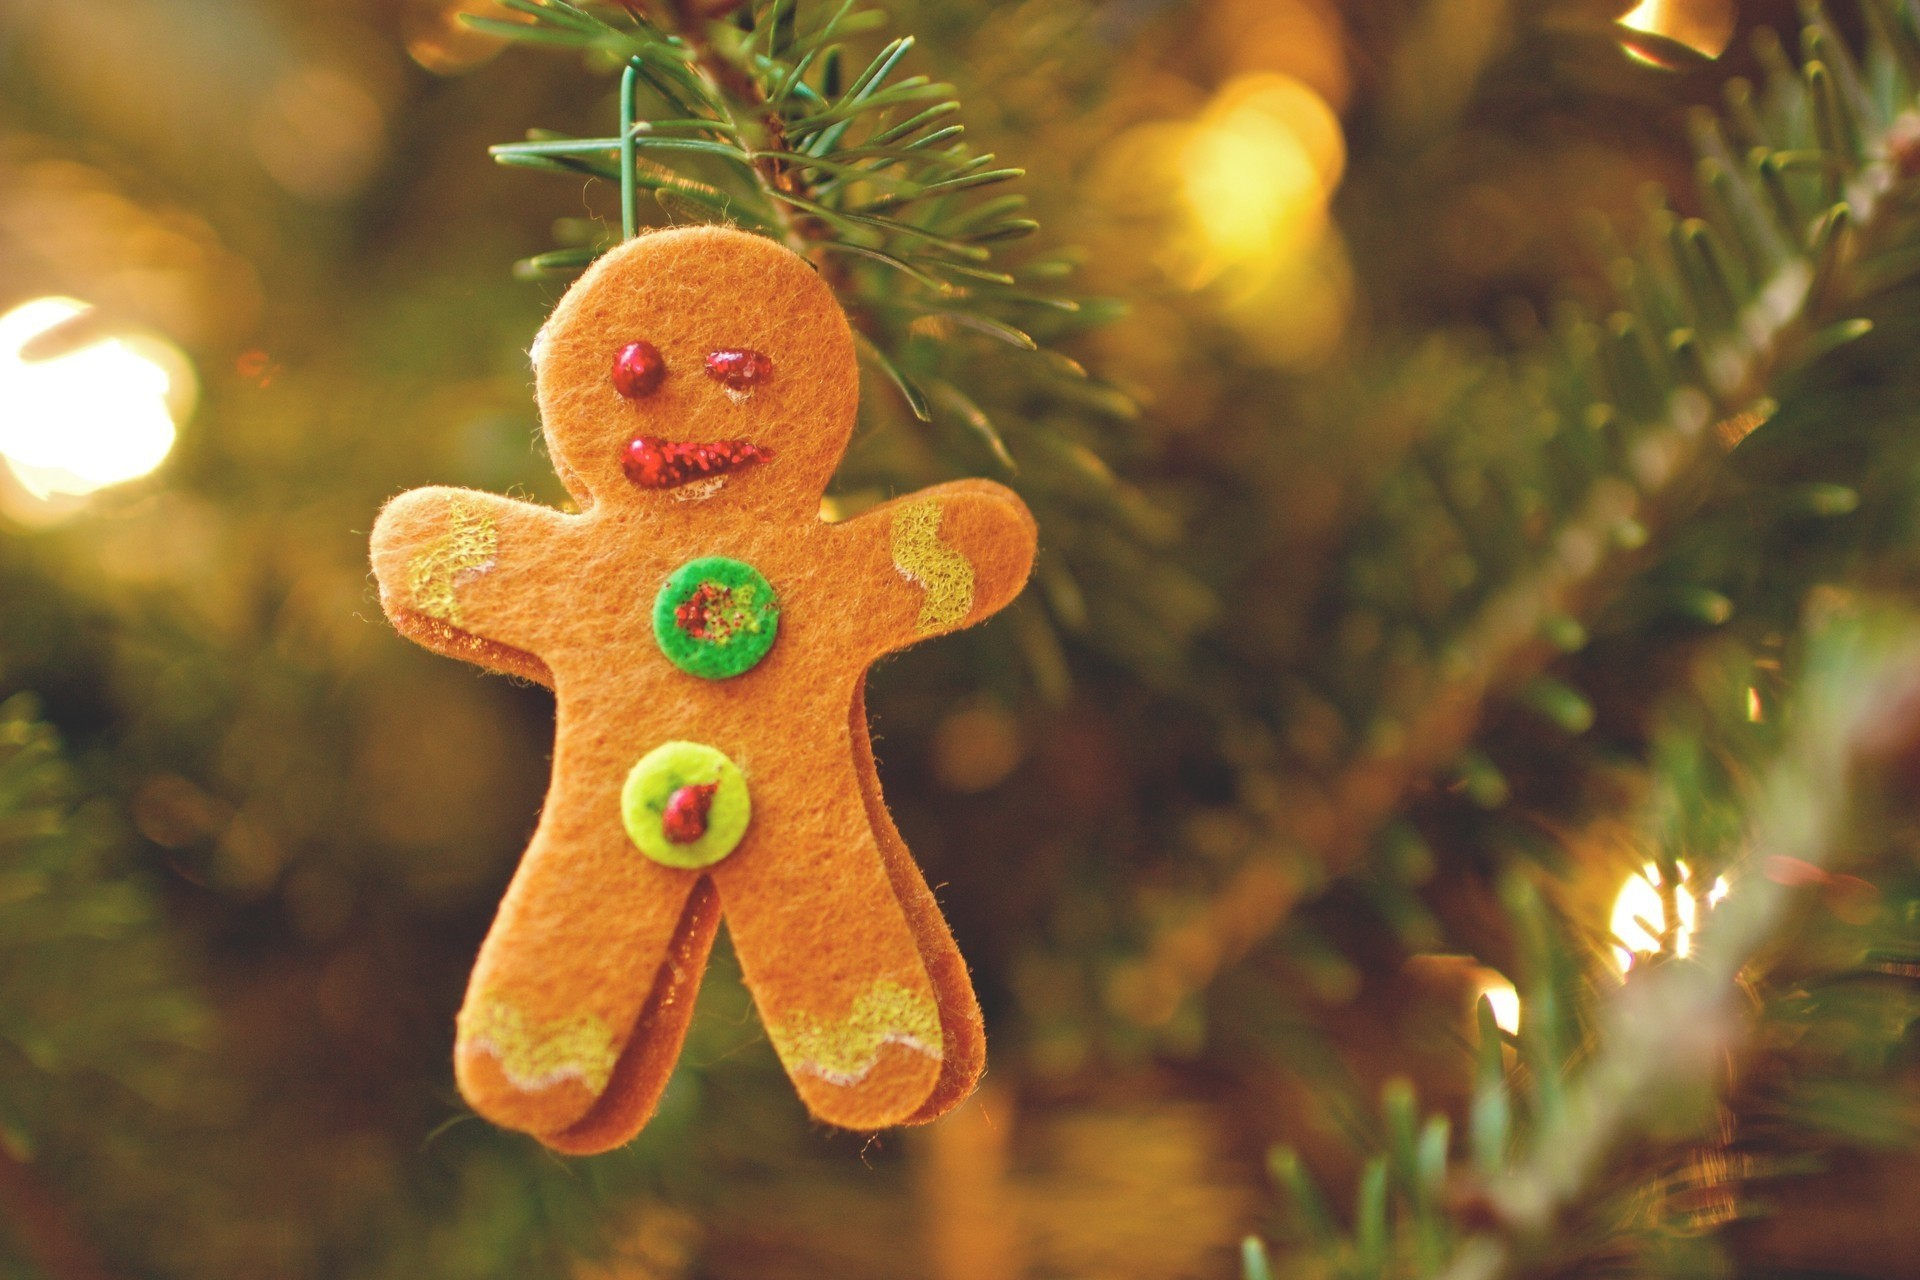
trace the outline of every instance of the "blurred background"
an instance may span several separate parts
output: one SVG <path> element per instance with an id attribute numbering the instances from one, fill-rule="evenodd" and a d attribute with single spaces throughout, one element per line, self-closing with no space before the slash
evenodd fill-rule
<path id="1" fill-rule="evenodd" d="M 933 401 L 928 422 L 884 376 L 870 377 L 838 509 L 959 475 L 991 475 L 1021 488 L 1042 519 L 1035 585 L 1008 615 L 876 670 L 870 696 L 885 794 L 939 892 L 987 1010 L 991 1072 L 976 1100 L 927 1130 L 848 1135 L 810 1123 L 779 1070 L 722 942 L 661 1114 L 628 1150 L 583 1161 L 491 1128 L 460 1102 L 449 1071 L 466 971 L 532 825 L 547 778 L 552 702 L 544 691 L 429 655 L 386 626 L 369 579 L 365 535 L 381 502 L 438 482 L 561 502 L 531 398 L 528 345 L 565 283 L 514 264 L 615 233 L 620 202 L 610 183 L 496 166 L 487 149 L 539 127 L 586 137 L 613 129 L 612 64 L 464 25 L 488 0 L 0 0 L 0 1276 L 1232 1277 L 1253 1233 L 1300 1275 L 1440 1274 L 1437 1257 L 1347 1241 L 1344 1207 L 1316 1234 L 1274 1184 L 1305 1167 L 1338 1206 L 1358 1192 L 1364 1238 L 1371 1153 L 1394 1140 L 1377 1100 L 1404 1078 L 1464 1141 L 1488 1046 L 1476 1000 L 1510 1034 L 1533 981 L 1570 1021 L 1555 1059 L 1503 1052 L 1535 1085 L 1599 1052 L 1590 1013 L 1642 959 L 1681 963 L 1707 913 L 1738 894 L 1745 789 L 1794 695 L 1800 619 L 1809 593 L 1908 592 L 1916 565 L 1908 28 L 1848 8 L 1813 45 L 1834 68 L 1824 81 L 1793 50 L 1804 18 L 1784 3 L 1733 0 L 885 0 L 854 67 L 897 34 L 917 37 L 902 70 L 952 82 L 968 143 L 1027 173 L 1013 185 L 1041 227 L 1007 258 L 1079 310 L 1033 305 L 1037 353 L 887 314 L 878 277 L 842 280 L 856 322 Z M 1801 860 L 1812 933 L 1772 940 L 1776 980 L 1744 977 L 1749 1065 L 1707 1071 L 1707 1092 L 1614 1148 L 1549 1247 L 1517 1249 L 1512 1274 L 1911 1275 L 1920 1091 L 1910 1067 L 1912 827 L 1889 799 L 1832 872 Z M 1670 291 L 1643 254 L 1701 240 L 1686 218 L 1742 223 L 1751 191 L 1774 191 L 1778 261 L 1735 245 L 1722 345 L 1706 318 L 1653 325 Z M 742 28 L 766 6 L 657 6 L 661 22 Z M 1443 1210 L 1456 1235 L 1507 1219 L 1452 1179 Z M 1787 157 L 1730 196 L 1713 147 Z M 1850 249 L 1820 211 L 1848 197 L 1859 217 Z M 1655 328 L 1658 377 L 1628 367 Z M 1644 424 L 1671 409 L 1692 425 L 1671 438 Z M 648 202 L 644 221 L 686 221 L 687 208 Z"/>

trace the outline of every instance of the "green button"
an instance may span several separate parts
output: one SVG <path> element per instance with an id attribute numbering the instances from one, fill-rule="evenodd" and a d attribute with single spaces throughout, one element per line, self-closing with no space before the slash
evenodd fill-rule
<path id="1" fill-rule="evenodd" d="M 688 562 L 673 573 L 657 595 L 653 612 L 654 635 L 663 652 L 680 669 L 698 677 L 717 680 L 739 675 L 751 669 L 765 657 L 777 637 L 779 613 L 778 597 L 768 580 L 749 564 L 723 557 L 707 557 Z"/>
<path id="2" fill-rule="evenodd" d="M 648 858 L 671 867 L 698 868 L 712 865 L 731 853 L 742 839 L 751 817 L 751 804 L 744 775 L 725 754 L 707 745 L 675 740 L 656 747 L 631 768 L 621 796 L 623 824 L 632 841 Z"/>

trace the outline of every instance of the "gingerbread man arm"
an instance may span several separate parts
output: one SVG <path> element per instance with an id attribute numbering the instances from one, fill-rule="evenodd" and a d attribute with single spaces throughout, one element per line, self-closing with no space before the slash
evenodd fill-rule
<path id="1" fill-rule="evenodd" d="M 857 548 L 858 581 L 868 585 L 863 602 L 874 656 L 905 647 L 926 638 L 971 626 L 1005 607 L 1023 588 L 1031 571 L 1037 543 L 1037 526 L 1023 502 L 1008 488 L 986 480 L 964 480 L 939 485 L 888 501 L 839 527 L 836 532 Z"/>
<path id="2" fill-rule="evenodd" d="M 430 487 L 405 492 L 388 503 L 376 521 L 371 540 L 373 565 L 383 609 L 397 630 L 431 650 L 551 686 L 552 675 L 539 654 L 546 644 L 545 630 L 559 578 L 546 567 L 570 532 L 569 518 L 559 511 L 482 492 L 448 487 Z"/>

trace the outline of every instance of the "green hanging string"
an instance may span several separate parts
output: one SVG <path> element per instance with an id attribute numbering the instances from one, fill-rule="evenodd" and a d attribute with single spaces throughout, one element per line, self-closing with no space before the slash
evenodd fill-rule
<path id="1" fill-rule="evenodd" d="M 636 192 L 636 121 L 635 96 L 640 67 L 639 58 L 630 61 L 623 74 L 619 92 L 621 189 L 623 239 L 632 239 L 637 233 Z"/>

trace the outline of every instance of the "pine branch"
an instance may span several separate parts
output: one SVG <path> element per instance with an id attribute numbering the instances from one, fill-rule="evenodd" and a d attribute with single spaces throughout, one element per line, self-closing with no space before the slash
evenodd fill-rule
<path id="1" fill-rule="evenodd" d="M 89 1202 L 111 1194 L 120 1178 L 116 1128 L 139 1125 L 197 1069 L 181 1057 L 203 1034 L 206 1016 L 171 955 L 156 904 L 142 886 L 105 865 L 109 843 L 75 800 L 75 787 L 52 731 L 35 721 L 30 700 L 23 696 L 0 703 L 0 1209 L 25 1249 L 49 1275 L 77 1279 L 107 1275 L 107 1266 L 59 1195 L 69 1178 L 84 1185 Z"/>
<path id="2" fill-rule="evenodd" d="M 887 41 L 862 71 L 842 83 L 849 42 L 881 25 L 881 15 L 844 2 L 815 28 L 800 29 L 798 0 L 769 0 L 739 9 L 730 21 L 679 11 L 651 17 L 638 6 L 573 5 L 551 0 L 500 0 L 527 21 L 468 20 L 494 34 L 587 51 L 638 67 L 668 115 L 637 122 L 632 140 L 649 162 L 640 180 L 670 210 L 689 200 L 698 220 L 730 220 L 773 236 L 812 260 L 841 293 L 868 342 L 869 361 L 898 386 L 917 417 L 930 421 L 927 396 L 903 370 L 897 351 L 913 331 L 959 327 L 1031 352 L 1036 342 L 1016 320 L 1037 308 L 1072 313 L 1079 304 L 1011 271 L 991 268 L 997 245 L 1029 235 L 1038 225 L 1018 216 L 1024 196 L 975 201 L 977 192 L 1024 176 L 965 145 L 951 86 L 900 72 L 915 43 L 910 35 Z M 622 138 L 567 139 L 543 133 L 491 149 L 501 163 L 616 178 Z M 526 274 L 568 273 L 583 268 L 606 244 L 538 256 L 521 265 Z M 984 414 L 974 420 L 997 456 L 1011 456 Z"/>
<path id="3" fill-rule="evenodd" d="M 1904 612 L 1859 610 L 1825 623 L 1810 646 L 1785 740 L 1772 747 L 1732 704 L 1711 713 L 1745 740 L 1715 739 L 1718 753 L 1772 755 L 1749 794 L 1702 794 L 1697 775 L 1681 766 L 1663 781 L 1689 807 L 1735 805 L 1745 811 L 1736 849 L 1667 848 L 1662 860 L 1728 866 L 1732 891 L 1707 914 L 1683 960 L 1668 929 L 1664 949 L 1591 1009 L 1584 995 L 1596 957 L 1583 955 L 1570 926 L 1547 911 L 1524 878 L 1510 876 L 1503 895 L 1521 941 L 1526 984 L 1519 1033 L 1501 1032 L 1485 999 L 1478 1008 L 1480 1052 L 1463 1169 L 1450 1166 L 1450 1124 L 1442 1115 L 1420 1124 L 1410 1086 L 1390 1084 L 1383 1105 L 1384 1151 L 1367 1163 L 1350 1234 L 1337 1227 L 1318 1188 L 1289 1150 L 1274 1152 L 1273 1175 L 1291 1203 L 1299 1249 L 1281 1273 L 1484 1280 L 1655 1253 L 1694 1232 L 1687 1206 L 1662 1199 L 1660 1181 L 1646 1172 L 1663 1161 L 1662 1147 L 1686 1149 L 1708 1125 L 1716 1095 L 1728 1087 L 1728 1061 L 1740 1057 L 1764 1022 L 1753 1011 L 1753 968 L 1762 956 L 1781 954 L 1796 926 L 1795 888 L 1762 865 L 1820 868 L 1860 855 L 1858 784 L 1907 759 L 1920 726 L 1920 618 Z M 1716 683 L 1730 704 L 1750 672 L 1749 655 L 1736 651 L 1722 663 L 1731 677 Z M 1264 1245 L 1249 1240 L 1244 1271 L 1249 1280 L 1274 1274 Z M 1655 821 L 1645 836 L 1650 848 L 1672 838 Z M 1682 724 L 1670 732 L 1690 740 L 1715 731 Z M 1563 1226 L 1577 1211 L 1582 1229 Z"/>
<path id="4" fill-rule="evenodd" d="M 1911 738 L 1916 726 L 1898 722 L 1920 704 L 1920 630 L 1912 617 L 1886 616 L 1847 620 L 1816 641 L 1792 734 L 1747 806 L 1746 860 L 1737 875 L 1737 889 L 1715 908 L 1686 962 L 1661 965 L 1631 980 L 1604 1014 L 1598 1033 L 1603 1047 L 1569 1084 L 1559 1105 L 1543 1109 L 1514 1160 L 1487 1181 L 1485 1195 L 1497 1226 L 1466 1241 L 1445 1280 L 1486 1280 L 1507 1273 L 1513 1259 L 1547 1237 L 1563 1212 L 1594 1186 L 1607 1158 L 1689 1084 L 1710 1085 L 1753 1030 L 1739 982 L 1742 971 L 1779 938 L 1788 923 L 1794 890 L 1756 867 L 1755 860 L 1788 858 L 1815 869 L 1834 863 L 1844 850 L 1856 769 L 1879 748 Z"/>
<path id="5" fill-rule="evenodd" d="M 1306 894 L 1357 864 L 1412 789 L 1462 759 L 1491 703 L 1541 692 L 1537 679 L 1666 549 L 1722 473 L 1724 454 L 1771 415 L 1776 392 L 1814 362 L 1871 327 L 1850 313 L 1897 280 L 1920 243 L 1898 195 L 1913 163 L 1920 43 L 1913 13 L 1895 0 L 1864 0 L 1872 29 L 1863 71 L 1817 9 L 1809 9 L 1800 68 L 1791 68 L 1769 31 L 1759 36 L 1770 79 L 1760 95 L 1733 81 L 1725 120 L 1703 114 L 1693 124 L 1703 218 L 1681 219 L 1660 206 L 1643 229 L 1639 251 L 1615 263 L 1618 308 L 1602 323 L 1569 314 L 1555 350 L 1489 374 L 1438 411 L 1432 436 L 1381 486 L 1378 518 L 1359 529 L 1318 613 L 1336 621 L 1363 616 L 1379 641 L 1359 659 L 1332 637 L 1294 678 L 1327 705 L 1350 709 L 1347 751 L 1330 771 L 1297 761 L 1287 772 L 1306 776 L 1253 854 L 1188 913 L 1157 931 L 1145 955 L 1115 973 L 1113 991 L 1134 1017 L 1155 1026 L 1271 933 Z M 1472 559 L 1475 579 L 1447 593 L 1435 586 L 1434 564 L 1449 550 Z M 1570 515 L 1540 529 L 1513 496 L 1530 490 Z"/>

